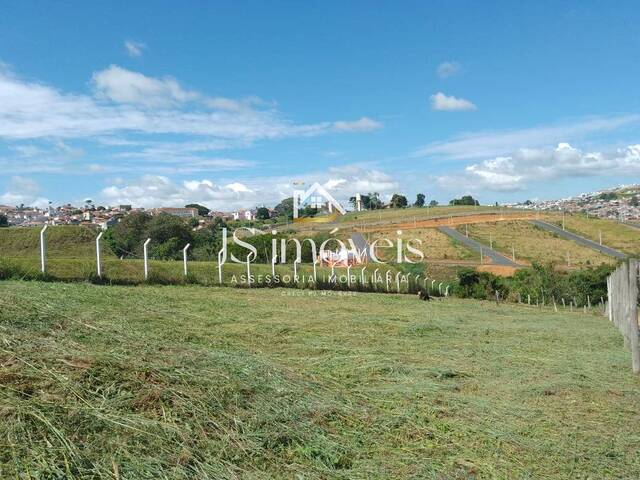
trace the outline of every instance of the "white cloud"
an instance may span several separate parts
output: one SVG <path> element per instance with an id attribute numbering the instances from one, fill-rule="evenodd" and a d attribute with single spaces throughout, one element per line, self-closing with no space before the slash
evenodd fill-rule
<path id="1" fill-rule="evenodd" d="M 146 45 L 144 43 L 128 40 L 124 42 L 124 45 L 128 55 L 131 57 L 140 57 L 146 49 Z"/>
<path id="2" fill-rule="evenodd" d="M 552 144 L 580 139 L 588 135 L 592 137 L 596 134 L 610 132 L 620 128 L 640 123 L 640 114 L 584 118 L 570 123 L 563 123 L 552 125 L 544 125 L 518 130 L 495 131 L 473 132 L 455 136 L 448 140 L 433 142 L 419 149 L 413 155 L 417 157 L 430 156 L 438 156 L 450 159 L 472 159 L 506 155 L 520 148 L 529 148 L 542 147 Z"/>
<path id="3" fill-rule="evenodd" d="M 461 173 L 435 177 L 440 186 L 449 190 L 459 190 L 461 185 L 465 185 L 472 191 L 490 190 L 495 191 L 513 191 L 526 189 L 532 181 L 555 181 L 565 178 L 573 178 L 591 176 L 640 176 L 640 145 L 632 145 L 606 152 L 584 152 L 566 143 L 560 143 L 556 148 L 538 149 L 520 149 L 507 156 L 497 157 L 469 165 Z"/>
<path id="4" fill-rule="evenodd" d="M 460 72 L 461 70 L 461 66 L 458 62 L 452 61 L 442 62 L 436 69 L 437 74 L 441 79 L 445 79 L 450 77 Z"/>
<path id="5" fill-rule="evenodd" d="M 99 97 L 118 103 L 142 105 L 149 107 L 166 107 L 198 99 L 200 94 L 183 89 L 176 80 L 170 77 L 159 79 L 146 76 L 142 74 L 124 69 L 116 65 L 112 65 L 106 69 L 93 74 L 92 82 Z"/>
<path id="6" fill-rule="evenodd" d="M 438 92 L 430 96 L 430 101 L 432 110 L 445 111 L 468 111 L 477 109 L 476 105 L 468 100 L 452 96 L 448 96 L 441 92 Z"/>
<path id="7" fill-rule="evenodd" d="M 7 191 L 0 195 L 0 204 L 15 206 L 22 205 L 42 207 L 48 205 L 48 200 L 45 198 L 39 195 L 40 187 L 35 181 L 27 177 L 13 176 L 10 180 Z"/>
<path id="8" fill-rule="evenodd" d="M 363 117 L 358 120 L 354 121 L 340 121 L 334 122 L 334 126 L 335 130 L 342 132 L 352 132 L 367 131 L 374 130 L 382 128 L 383 124 L 367 117 Z"/>
<path id="9" fill-rule="evenodd" d="M 181 182 L 174 182 L 168 176 L 146 175 L 128 183 L 121 180 L 102 190 L 99 196 L 101 202 L 108 204 L 128 203 L 146 207 L 171 206 L 180 206 L 194 202 L 200 203 L 217 210 L 229 211 L 240 208 L 251 208 L 261 204 L 276 205 L 284 198 L 292 196 L 294 186 L 291 182 L 291 176 L 254 178 L 250 180 L 230 180 L 215 182 L 209 179 L 194 179 Z M 345 202 L 356 193 L 378 192 L 384 196 L 399 190 L 400 183 L 384 172 L 359 166 L 346 166 L 295 177 L 309 185 L 318 182 L 328 187 L 339 201 Z"/>
<path id="10" fill-rule="evenodd" d="M 90 96 L 67 94 L 40 83 L 21 80 L 4 69 L 0 69 L 0 138 L 11 140 L 47 138 L 82 138 L 131 133 L 162 135 L 189 135 L 249 144 L 258 140 L 321 135 L 326 133 L 367 131 L 381 126 L 378 122 L 364 117 L 356 121 L 324 122 L 313 124 L 294 124 L 273 108 L 259 108 L 262 102 L 254 98 L 239 100 L 235 107 L 229 102 L 205 105 L 205 101 L 212 100 L 201 94 L 184 88 L 175 80 L 169 77 L 157 79 L 116 66 L 112 66 L 94 74 L 93 82 L 99 101 Z"/>

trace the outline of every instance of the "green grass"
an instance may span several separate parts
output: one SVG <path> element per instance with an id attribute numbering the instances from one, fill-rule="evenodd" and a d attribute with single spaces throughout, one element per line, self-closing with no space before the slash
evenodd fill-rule
<path id="1" fill-rule="evenodd" d="M 97 229 L 85 226 L 51 226 L 46 229 L 48 255 L 62 258 L 95 257 L 95 240 L 98 233 Z M 9 257 L 38 257 L 40 253 L 40 228 L 32 228 L 13 227 L 9 228 L 0 228 L 0 256 Z M 103 256 L 114 256 L 107 248 L 103 248 Z"/>
<path id="2" fill-rule="evenodd" d="M 401 478 L 639 478 L 640 379 L 631 373 L 629 356 L 617 331 L 603 317 L 453 299 L 425 304 L 409 296 L 364 294 L 344 296 L 286 290 L 146 286 L 128 287 L 10 281 L 0 283 L 0 478 L 297 478 L 314 479 Z"/>

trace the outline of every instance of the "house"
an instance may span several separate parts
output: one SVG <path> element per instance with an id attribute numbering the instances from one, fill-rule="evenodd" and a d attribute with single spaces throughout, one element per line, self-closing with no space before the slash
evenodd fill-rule
<path id="1" fill-rule="evenodd" d="M 333 214 L 334 210 L 342 215 L 346 214 L 346 210 L 342 206 L 323 186 L 316 182 L 306 191 L 294 190 L 293 201 L 293 213 L 294 221 L 298 219 L 299 209 L 306 200 L 310 206 L 319 210 L 325 208 L 329 214 Z"/>
<path id="2" fill-rule="evenodd" d="M 157 208 L 152 210 L 152 214 L 161 214 L 163 213 L 176 216 L 183 218 L 196 218 L 198 215 L 198 210 L 195 208 L 178 208 L 166 207 L 164 208 Z"/>
<path id="3" fill-rule="evenodd" d="M 237 211 L 232 214 L 234 220 L 246 220 L 250 221 L 255 220 L 256 216 L 256 212 L 251 210 L 239 210 L 241 211 Z"/>

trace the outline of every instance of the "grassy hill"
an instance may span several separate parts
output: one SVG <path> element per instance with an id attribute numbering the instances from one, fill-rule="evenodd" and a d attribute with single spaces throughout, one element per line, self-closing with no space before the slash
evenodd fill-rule
<path id="1" fill-rule="evenodd" d="M 468 232 L 469 236 L 487 245 L 493 241 L 493 248 L 511 258 L 512 253 L 512 247 L 515 248 L 516 260 L 530 262 L 536 261 L 541 263 L 552 262 L 566 266 L 570 263 L 574 267 L 583 267 L 588 265 L 613 264 L 617 260 L 592 249 L 588 248 L 545 231 L 527 222 L 515 221 L 517 222 L 501 222 L 478 224 L 471 224 L 467 226 L 458 226 L 457 229 L 462 233 Z"/>
<path id="2" fill-rule="evenodd" d="M 97 229 L 86 226 L 49 226 L 46 232 L 48 253 L 52 256 L 64 258 L 95 257 L 95 239 L 98 233 Z M 40 234 L 41 228 L 0 228 L 0 257 L 39 257 Z M 109 250 L 104 248 L 104 255 L 112 255 Z"/>
<path id="3" fill-rule="evenodd" d="M 616 330 L 600 316 L 460 300 L 426 303 L 400 295 L 313 295 L 283 290 L 241 290 L 195 287 L 119 287 L 29 282 L 2 282 L 0 301 L 0 478 L 343 478 L 636 478 L 640 476 L 637 448 L 640 413 L 639 379 L 630 372 L 629 359 Z"/>
<path id="4" fill-rule="evenodd" d="M 571 215 L 565 215 L 565 228 L 570 231 L 578 234 L 597 242 L 599 242 L 601 232 L 603 244 L 610 247 L 636 257 L 640 256 L 640 231 L 630 226 L 622 224 L 613 220 L 589 217 L 582 214 L 575 214 Z M 555 215 L 551 221 L 557 225 L 562 226 L 562 215 Z"/>

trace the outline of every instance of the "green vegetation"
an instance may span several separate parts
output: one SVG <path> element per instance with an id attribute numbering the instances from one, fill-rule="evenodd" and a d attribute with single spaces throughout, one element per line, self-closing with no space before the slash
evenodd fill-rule
<path id="1" fill-rule="evenodd" d="M 407 198 L 403 195 L 397 194 L 393 194 L 390 201 L 389 206 L 391 208 L 406 208 L 408 204 Z"/>
<path id="2" fill-rule="evenodd" d="M 27 282 L 3 282 L 0 300 L 0 365 L 0 478 L 343 478 L 540 478 L 638 478 L 640 469 L 637 451 L 640 402 L 638 379 L 631 374 L 621 337 L 603 317 L 465 300 L 422 302 L 407 296 L 361 294 L 357 296 L 290 294 L 283 290 L 237 290 L 196 287 L 123 287 Z"/>
<path id="3" fill-rule="evenodd" d="M 468 195 L 464 196 L 460 197 L 462 198 L 452 199 L 449 203 L 450 205 L 459 206 L 464 205 L 468 206 L 472 206 L 479 205 L 479 201 L 474 199 L 472 196 Z"/>
<path id="4" fill-rule="evenodd" d="M 6 215 L 2 214 L 0 214 L 0 227 L 8 227 L 8 218 Z"/>
<path id="5" fill-rule="evenodd" d="M 185 208 L 193 208 L 197 209 L 198 213 L 199 216 L 203 216 L 203 217 L 208 215 L 210 211 L 210 209 L 202 205 L 193 203 L 195 204 L 189 204 L 185 205 Z"/>
<path id="6" fill-rule="evenodd" d="M 552 263 L 544 265 L 534 263 L 532 269 L 519 269 L 512 278 L 506 278 L 498 277 L 488 272 L 479 272 L 473 269 L 464 269 L 458 272 L 458 281 L 453 291 L 456 295 L 465 298 L 485 299 L 489 300 L 494 299 L 497 291 L 500 299 L 506 299 L 514 302 L 530 300 L 537 304 L 558 304 L 567 305 L 572 304 L 579 307 L 588 306 L 594 306 L 607 297 L 607 278 L 613 270 L 613 266 L 606 265 L 567 272 L 558 271 Z"/>

